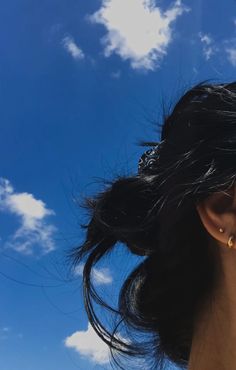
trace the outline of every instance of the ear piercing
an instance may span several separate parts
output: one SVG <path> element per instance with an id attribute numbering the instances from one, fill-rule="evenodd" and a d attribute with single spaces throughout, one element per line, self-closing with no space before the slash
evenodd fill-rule
<path id="1" fill-rule="evenodd" d="M 234 235 L 231 235 L 228 240 L 228 244 L 227 242 L 229 248 L 232 248 L 234 244 L 234 237 L 235 239 Z"/>
<path id="2" fill-rule="evenodd" d="M 227 244 L 229 248 L 233 248 L 234 244 L 234 241 L 235 237 L 232 233 L 229 237 Z M 220 228 L 219 227 L 219 232 L 222 233 L 224 233 L 224 229 Z"/>

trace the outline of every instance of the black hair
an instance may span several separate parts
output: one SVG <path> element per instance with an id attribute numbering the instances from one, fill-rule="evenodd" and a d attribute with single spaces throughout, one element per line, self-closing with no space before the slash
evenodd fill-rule
<path id="1" fill-rule="evenodd" d="M 209 242 L 209 235 L 201 222 L 195 205 L 215 192 L 227 189 L 235 183 L 236 175 L 236 82 L 228 83 L 210 83 L 205 81 L 195 85 L 183 94 L 170 113 L 164 117 L 161 127 L 161 142 L 142 142 L 141 145 L 151 146 L 156 145 L 159 149 L 154 165 L 129 176 L 117 176 L 113 181 L 107 181 L 103 190 L 94 196 L 85 198 L 83 204 L 89 214 L 89 222 L 81 227 L 86 229 L 85 241 L 81 246 L 74 248 L 71 254 L 75 265 L 84 260 L 83 281 L 84 301 L 89 320 L 97 333 L 110 347 L 113 358 L 118 366 L 123 367 L 117 359 L 119 354 L 129 357 L 143 358 L 153 356 L 154 362 L 144 369 L 163 368 L 163 359 L 168 358 L 179 366 L 186 367 L 189 359 L 196 318 L 202 306 L 211 296 L 216 286 L 219 275 L 219 258 L 218 249 Z M 124 340 L 115 334 L 119 325 L 112 332 L 103 325 L 96 315 L 93 303 L 109 308 L 108 304 L 97 294 L 91 280 L 91 272 L 96 263 L 105 255 L 109 253 L 118 242 L 125 244 L 133 254 L 145 256 L 142 261 L 127 278 L 120 291 L 118 309 L 109 309 L 119 315 L 121 323 L 134 330 L 151 335 L 147 341 Z"/>

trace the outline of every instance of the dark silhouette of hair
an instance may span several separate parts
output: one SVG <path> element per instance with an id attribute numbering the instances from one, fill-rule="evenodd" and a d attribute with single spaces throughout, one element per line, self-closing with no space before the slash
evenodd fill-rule
<path id="1" fill-rule="evenodd" d="M 161 369 L 164 365 L 163 359 L 167 358 L 184 368 L 188 365 L 195 322 L 198 312 L 211 296 L 217 284 L 219 261 L 218 249 L 209 242 L 209 235 L 203 226 L 196 209 L 196 204 L 215 192 L 228 189 L 235 183 L 236 175 L 236 82 L 215 84 L 204 81 L 189 89 L 181 98 L 169 114 L 165 116 L 161 129 L 161 137 L 159 154 L 153 166 L 131 176 L 118 176 L 112 181 L 107 181 L 105 189 L 93 197 L 87 197 L 82 205 L 89 213 L 89 222 L 85 225 L 86 235 L 84 243 L 72 251 L 73 260 L 75 264 L 85 260 L 83 275 L 84 300 L 89 320 L 97 333 L 109 346 L 115 363 L 122 368 L 119 355 L 124 355 L 126 359 L 134 357 L 141 359 L 151 357 L 155 360 L 146 367 L 142 364 L 143 369 Z M 119 322 L 115 331 L 109 331 L 101 322 L 96 315 L 93 302 L 108 308 L 109 306 L 96 292 L 91 282 L 91 271 L 95 264 L 115 246 L 117 242 L 125 243 L 132 253 L 145 257 L 125 281 L 120 292 L 117 311 L 110 306 L 110 310 L 118 314 L 122 325 L 138 333 L 150 334 L 146 342 L 142 336 L 124 340 L 116 334 L 119 327 Z M 151 146 L 158 143 L 143 142 L 141 145 Z"/>

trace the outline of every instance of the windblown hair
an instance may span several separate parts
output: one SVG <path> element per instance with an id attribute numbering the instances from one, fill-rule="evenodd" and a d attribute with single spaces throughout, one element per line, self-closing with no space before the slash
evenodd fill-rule
<path id="1" fill-rule="evenodd" d="M 215 84 L 204 81 L 194 86 L 183 95 L 169 114 L 165 115 L 161 127 L 161 137 L 159 155 L 153 167 L 129 176 L 118 176 L 112 181 L 108 181 L 104 190 L 92 197 L 85 198 L 83 205 L 89 212 L 89 222 L 83 226 L 86 230 L 86 239 L 82 245 L 73 249 L 72 254 L 75 265 L 84 260 L 83 281 L 84 301 L 89 320 L 97 333 L 109 346 L 113 357 L 118 366 L 123 368 L 117 360 L 119 354 L 143 358 L 152 354 L 155 361 L 142 369 L 163 368 L 163 358 L 167 358 L 184 368 L 188 365 L 196 318 L 201 308 L 211 297 L 217 284 L 219 261 L 218 249 L 209 242 L 209 235 L 201 222 L 195 205 L 215 192 L 228 190 L 236 181 L 236 82 Z M 96 292 L 91 281 L 91 273 L 94 266 L 105 255 L 110 252 L 117 242 L 125 244 L 132 253 L 144 256 L 143 260 L 131 273 L 121 288 L 117 310 L 109 308 L 118 314 L 122 323 L 140 333 L 151 333 L 147 343 L 131 340 L 123 340 L 113 332 L 105 328 L 96 315 L 93 303 L 109 307 Z M 152 146 L 156 143 L 141 142 L 143 146 Z"/>

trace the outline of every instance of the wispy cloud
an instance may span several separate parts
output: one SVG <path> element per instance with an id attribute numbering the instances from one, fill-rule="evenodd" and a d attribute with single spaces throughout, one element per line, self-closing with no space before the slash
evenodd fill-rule
<path id="1" fill-rule="evenodd" d="M 203 46 L 203 53 L 206 60 L 208 60 L 218 51 L 218 47 L 216 47 L 216 46 L 213 39 L 209 35 L 201 33 L 200 31 L 198 35 Z"/>
<path id="2" fill-rule="evenodd" d="M 114 79 L 119 79 L 121 76 L 121 71 L 119 70 L 111 73 L 111 77 Z"/>
<path id="3" fill-rule="evenodd" d="M 84 59 L 85 55 L 84 53 L 71 36 L 67 36 L 63 38 L 62 43 L 62 44 L 67 51 L 75 60 L 79 60 Z"/>
<path id="4" fill-rule="evenodd" d="M 112 279 L 113 280 L 109 269 L 107 268 L 93 268 L 92 273 L 92 279 L 95 285 L 104 285 L 112 283 Z M 83 272 L 84 265 L 82 263 L 75 268 L 75 275 L 78 276 L 82 276 Z"/>
<path id="5" fill-rule="evenodd" d="M 9 236 L 4 245 L 4 247 L 13 249 L 24 254 L 32 254 L 35 246 L 38 246 L 43 253 L 48 253 L 55 249 L 53 237 L 54 232 L 57 230 L 55 226 L 45 221 L 48 216 L 56 214 L 53 210 L 47 209 L 46 204 L 41 200 L 36 199 L 32 194 L 26 192 L 20 193 L 15 192 L 13 187 L 8 179 L 0 178 L 0 211 L 9 213 L 17 216 L 20 222 L 19 228 L 15 231 L 13 235 Z"/>
<path id="6" fill-rule="evenodd" d="M 223 44 L 224 51 L 226 54 L 226 60 L 234 67 L 236 67 L 236 38 L 234 35 L 233 37 L 226 39 L 224 39 L 222 44 Z"/>
<path id="7" fill-rule="evenodd" d="M 176 0 L 173 6 L 164 12 L 161 8 L 156 6 L 154 0 L 103 0 L 101 8 L 96 12 L 87 18 L 92 22 L 104 25 L 107 32 L 101 41 L 104 47 L 104 54 L 107 58 L 114 52 L 124 60 L 129 60 L 133 69 L 153 70 L 160 65 L 161 60 L 167 53 L 167 48 L 173 38 L 173 30 L 171 26 L 174 21 L 182 14 L 190 9 L 183 5 L 181 0 Z"/>
<path id="8" fill-rule="evenodd" d="M 227 57 L 228 61 L 235 67 L 236 67 L 236 47 L 227 47 L 226 49 Z"/>
<path id="9" fill-rule="evenodd" d="M 4 327 L 0 328 L 0 340 L 5 340 L 9 338 L 10 330 L 10 328 L 8 327 Z"/>
<path id="10" fill-rule="evenodd" d="M 12 328 L 7 327 L 3 327 L 1 328 L 0 329 L 0 341 L 4 341 L 13 339 L 21 339 L 23 338 L 23 334 L 22 333 L 18 333 L 11 329 Z"/>

